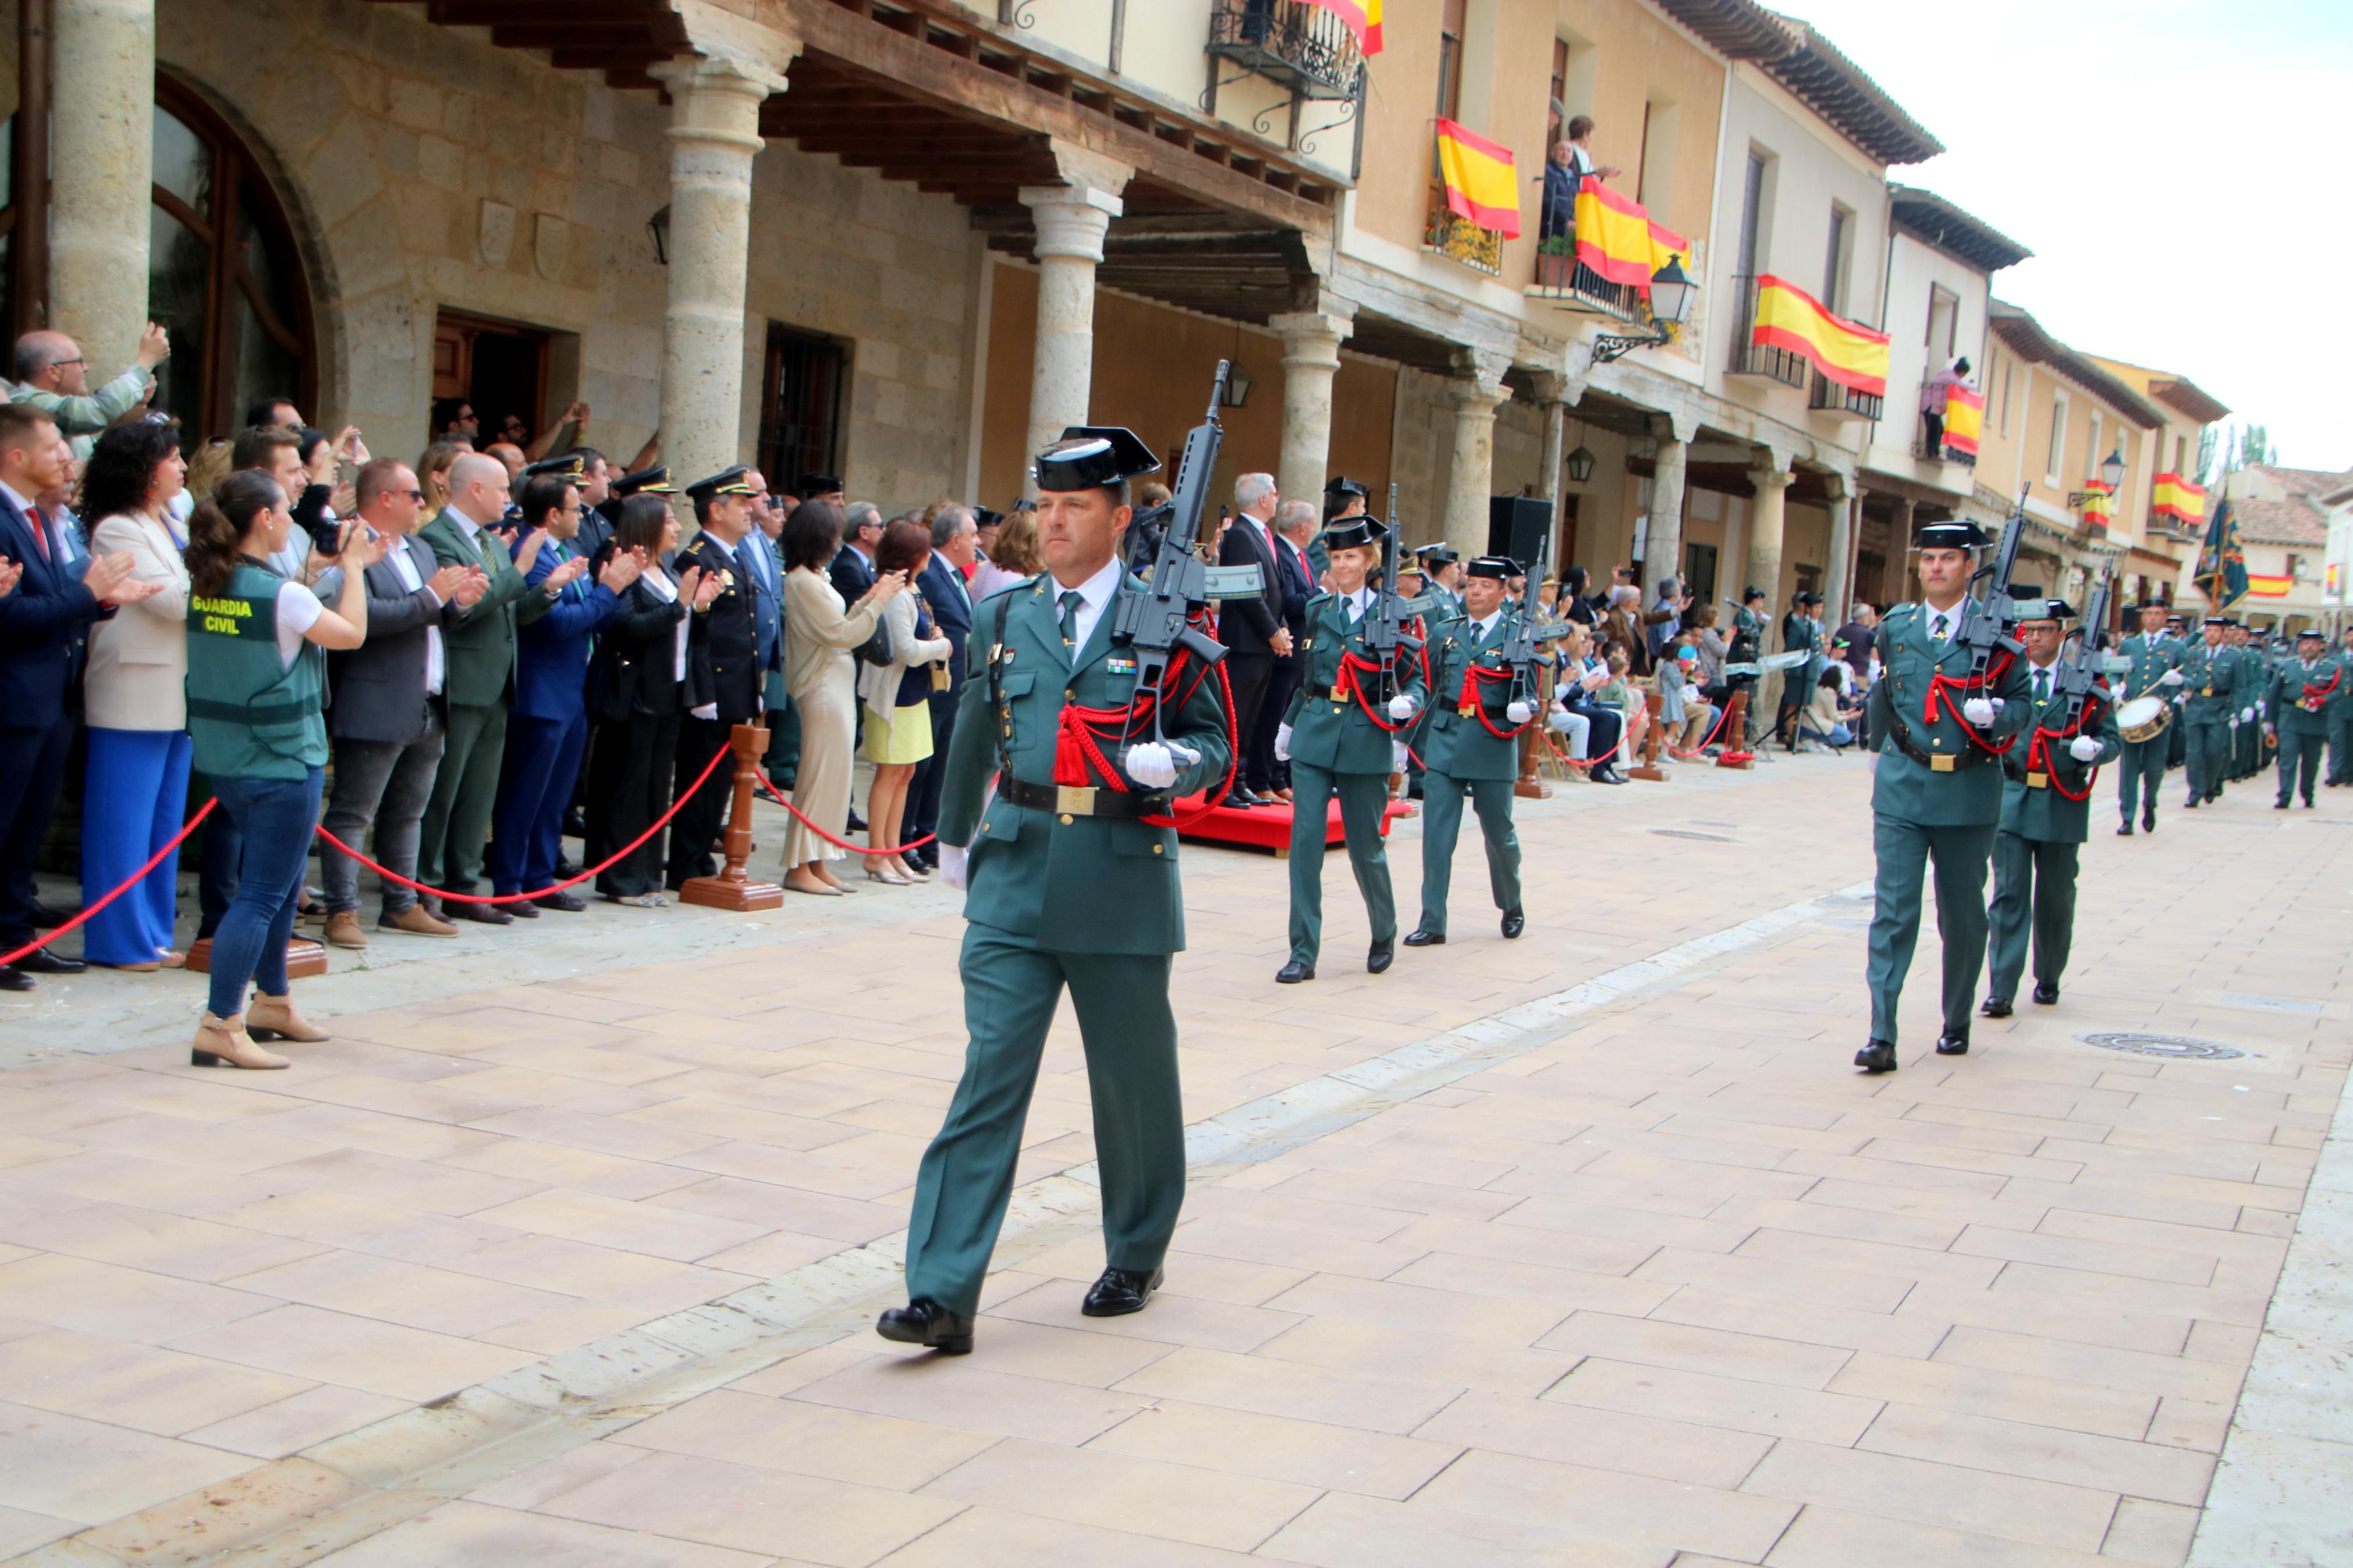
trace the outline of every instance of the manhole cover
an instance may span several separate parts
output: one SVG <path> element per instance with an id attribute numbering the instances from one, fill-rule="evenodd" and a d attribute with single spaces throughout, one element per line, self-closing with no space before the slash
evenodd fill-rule
<path id="1" fill-rule="evenodd" d="M 1738 841 L 1728 835 L 1683 829 L 1663 828 L 1651 828 L 1647 831 L 1654 835 L 1682 838 L 1730 843 Z"/>
<path id="2" fill-rule="evenodd" d="M 2130 1032 L 2087 1033 L 2077 1037 L 2082 1042 L 2102 1048 L 2163 1058 L 2215 1060 L 2239 1058 L 2250 1055 L 2247 1051 L 2220 1043 L 2187 1037 Z"/>

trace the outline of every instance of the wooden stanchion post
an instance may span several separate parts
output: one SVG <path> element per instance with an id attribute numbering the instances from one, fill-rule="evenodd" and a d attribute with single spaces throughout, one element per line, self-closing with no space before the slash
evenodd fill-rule
<path id="1" fill-rule="evenodd" d="M 767 746 L 768 731 L 757 723 L 737 723 L 733 729 L 730 744 L 735 757 L 733 796 L 724 840 L 725 867 L 718 876 L 690 879 L 680 889 L 681 902 L 739 912 L 776 909 L 783 904 L 783 889 L 778 884 L 751 881 L 745 870 L 752 846 L 751 810 L 760 760 Z"/>
<path id="2" fill-rule="evenodd" d="M 1748 691 L 1742 688 L 1732 692 L 1724 725 L 1725 743 L 1715 764 L 1724 769 L 1752 770 L 1756 757 L 1747 748 L 1746 729 Z"/>
<path id="3" fill-rule="evenodd" d="M 1514 784 L 1514 795 L 1519 798 L 1548 799 L 1552 793 L 1551 786 L 1539 777 L 1542 745 L 1536 727 L 1544 721 L 1541 714 L 1519 737 L 1520 774 Z"/>
<path id="4" fill-rule="evenodd" d="M 1641 763 L 1628 771 L 1628 777 L 1649 782 L 1667 782 L 1670 773 L 1659 763 L 1662 721 L 1661 718 L 1662 696 L 1655 689 L 1645 695 L 1645 705 L 1649 718 L 1641 751 Z"/>

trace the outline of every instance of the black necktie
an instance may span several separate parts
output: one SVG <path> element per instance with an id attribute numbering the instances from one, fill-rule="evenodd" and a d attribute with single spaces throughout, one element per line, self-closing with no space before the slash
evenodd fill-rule
<path id="1" fill-rule="evenodd" d="M 2049 695 L 2049 672 L 2043 669 L 2038 669 L 2034 672 L 2035 689 L 2035 700 L 2038 705 L 2047 702 Z"/>
<path id="2" fill-rule="evenodd" d="M 1074 662 L 1076 655 L 1076 632 L 1079 610 L 1084 602 L 1083 595 L 1075 589 L 1064 592 L 1059 598 L 1060 635 L 1066 652 L 1066 657 Z"/>

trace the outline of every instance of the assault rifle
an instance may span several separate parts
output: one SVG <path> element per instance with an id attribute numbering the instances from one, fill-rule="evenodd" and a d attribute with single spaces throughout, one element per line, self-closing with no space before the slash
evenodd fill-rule
<path id="1" fill-rule="evenodd" d="M 2086 702 L 2097 688 L 2099 674 L 2099 654 L 2107 642 L 2106 616 L 2113 586 L 2112 576 L 2105 572 L 2087 600 L 2075 647 L 2060 663 L 2054 679 L 2054 689 L 2068 699 L 2067 725 L 2071 731 L 2081 723 Z"/>
<path id="2" fill-rule="evenodd" d="M 1381 697 L 1385 700 L 1397 692 L 1395 670 L 1399 650 L 1419 651 L 1423 642 L 1404 630 L 1404 623 L 1418 612 L 1419 601 L 1409 603 L 1397 594 L 1395 586 L 1401 536 L 1396 508 L 1398 486 L 1390 484 L 1387 540 L 1382 544 L 1375 602 L 1366 620 L 1365 646 L 1380 658 Z"/>
<path id="3" fill-rule="evenodd" d="M 2024 651 L 2014 635 L 2018 616 L 2010 591 L 2023 532 L 2026 492 L 2022 488 L 2019 506 L 2007 520 L 1991 561 L 1972 574 L 1970 586 L 1984 578 L 1988 583 L 1983 600 L 1965 595 L 1960 625 L 1954 634 L 1956 642 L 1971 649 L 1970 690 L 1981 693 L 1996 656 L 2005 651 L 2014 658 Z"/>
<path id="4" fill-rule="evenodd" d="M 1533 566 L 1526 571 L 1518 616 L 1508 623 L 1503 653 L 1513 669 L 1511 700 L 1525 701 L 1538 709 L 1545 707 L 1546 688 L 1542 673 L 1544 666 L 1536 651 L 1540 632 L 1560 633 L 1561 627 L 1538 628 L 1539 597 L 1546 573 L 1551 542 L 1548 526 Z"/>
<path id="5" fill-rule="evenodd" d="M 1228 379 L 1229 362 L 1219 360 L 1205 421 L 1187 433 L 1166 520 L 1146 587 L 1123 590 L 1113 608 L 1113 639 L 1132 647 L 1137 658 L 1136 690 L 1154 689 L 1160 699 L 1154 705 L 1154 740 L 1164 741 L 1163 714 L 1173 694 L 1166 689 L 1166 678 L 1175 650 L 1180 647 L 1209 666 L 1224 658 L 1227 649 L 1191 624 L 1191 616 L 1208 604 L 1206 569 L 1194 549 L 1203 518 L 1223 435 L 1218 414 Z"/>

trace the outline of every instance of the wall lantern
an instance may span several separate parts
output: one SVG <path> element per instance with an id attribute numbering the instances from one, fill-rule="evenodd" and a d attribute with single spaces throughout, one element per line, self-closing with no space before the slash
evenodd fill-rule
<path id="1" fill-rule="evenodd" d="M 1241 408 L 1253 384 L 1251 374 L 1237 361 L 1230 366 L 1224 394 L 1224 407 Z"/>
<path id="2" fill-rule="evenodd" d="M 1565 458 L 1567 476 L 1572 482 L 1581 484 L 1589 479 L 1596 466 L 1597 458 L 1589 448 L 1581 443 Z"/>
<path id="3" fill-rule="evenodd" d="M 1598 335 L 1592 342 L 1592 364 L 1609 363 L 1639 348 L 1658 346 L 1672 341 L 1674 328 L 1685 322 L 1700 286 L 1682 268 L 1680 253 L 1651 276 L 1649 303 L 1656 331 L 1642 336 Z"/>

